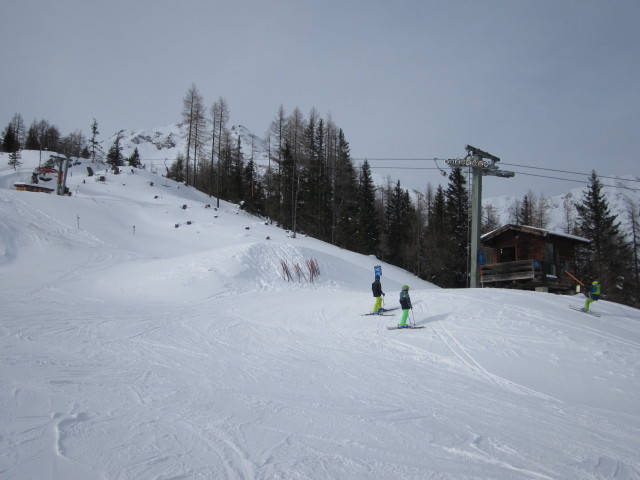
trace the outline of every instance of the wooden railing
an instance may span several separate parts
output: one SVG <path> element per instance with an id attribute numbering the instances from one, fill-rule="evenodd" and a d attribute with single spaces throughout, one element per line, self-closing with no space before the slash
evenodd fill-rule
<path id="1" fill-rule="evenodd" d="M 486 283 L 521 280 L 531 280 L 538 276 L 542 277 L 544 273 L 534 268 L 534 260 L 521 260 L 519 261 L 505 262 L 481 266 L 480 272 L 481 276 L 481 283 Z"/>
<path id="2" fill-rule="evenodd" d="M 545 274 L 545 265 L 541 262 L 532 259 L 516 261 L 506 262 L 484 265 L 480 267 L 480 281 L 482 286 L 505 288 L 510 288 L 529 289 L 542 287 L 547 288 L 551 292 L 558 292 L 569 293 L 575 291 L 576 282 L 562 269 L 560 275 Z"/>

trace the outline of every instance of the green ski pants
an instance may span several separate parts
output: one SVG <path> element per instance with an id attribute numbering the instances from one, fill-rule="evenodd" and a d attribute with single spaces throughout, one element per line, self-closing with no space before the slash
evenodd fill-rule
<path id="1" fill-rule="evenodd" d="M 373 309 L 373 312 L 376 312 L 381 308 L 382 304 L 382 298 L 381 296 L 379 297 L 375 297 L 375 301 Z"/>
<path id="2" fill-rule="evenodd" d="M 584 310 L 589 311 L 590 307 L 590 304 L 597 300 L 590 297 L 588 297 L 585 302 Z"/>

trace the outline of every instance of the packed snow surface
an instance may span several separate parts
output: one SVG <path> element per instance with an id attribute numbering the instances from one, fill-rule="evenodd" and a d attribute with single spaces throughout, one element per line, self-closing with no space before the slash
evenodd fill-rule
<path id="1" fill-rule="evenodd" d="M 0 305 L 0 479 L 174 479 L 506 479 L 640 479 L 640 311 L 604 300 L 593 304 L 599 318 L 569 309 L 582 304 L 583 297 L 494 289 L 443 290 L 374 258 L 349 252 L 300 234 L 293 236 L 268 220 L 250 216 L 235 205 L 221 202 L 146 170 L 125 168 L 118 176 L 89 161 L 72 167 L 68 181 L 71 197 L 15 191 L 13 182 L 29 182 L 39 152 L 23 152 L 23 165 L 14 171 L 0 154 Z M 381 265 L 386 308 L 397 306 L 400 287 L 408 283 L 414 307 L 408 320 L 425 328 L 417 330 L 386 330 L 401 318 L 398 309 L 387 316 L 362 316 L 372 308 L 373 266 Z M 311 278 L 308 263 L 317 261 L 319 276 Z M 86 166 L 107 178 L 88 177 Z"/>

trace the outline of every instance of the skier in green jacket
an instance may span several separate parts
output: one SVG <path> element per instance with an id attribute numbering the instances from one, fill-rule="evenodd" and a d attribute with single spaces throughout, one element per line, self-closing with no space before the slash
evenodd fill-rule
<path id="1" fill-rule="evenodd" d="M 397 326 L 400 328 L 408 328 L 406 322 L 408 317 L 409 311 L 412 307 L 411 300 L 409 294 L 409 286 L 405 285 L 401 289 L 399 300 L 400 298 L 400 303 L 403 313 L 400 324 Z"/>
<path id="2" fill-rule="evenodd" d="M 585 304 L 581 311 L 587 312 L 589 311 L 591 303 L 598 300 L 600 296 L 601 292 L 601 286 L 597 280 L 592 282 L 592 286 L 587 294 L 587 298 Z"/>

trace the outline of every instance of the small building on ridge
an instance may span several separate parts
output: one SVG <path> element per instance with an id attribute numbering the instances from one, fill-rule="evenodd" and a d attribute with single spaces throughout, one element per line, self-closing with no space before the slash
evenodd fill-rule
<path id="1" fill-rule="evenodd" d="M 509 224 L 481 236 L 480 261 L 480 281 L 482 287 L 493 287 L 543 291 L 558 293 L 575 293 L 578 283 L 575 278 L 576 266 L 576 247 L 590 243 L 589 239 L 563 233 L 527 226 Z"/>
<path id="2" fill-rule="evenodd" d="M 41 192 L 46 193 L 51 193 L 55 191 L 55 189 L 43 186 L 36 184 L 30 184 L 18 182 L 13 184 L 17 191 Z"/>

